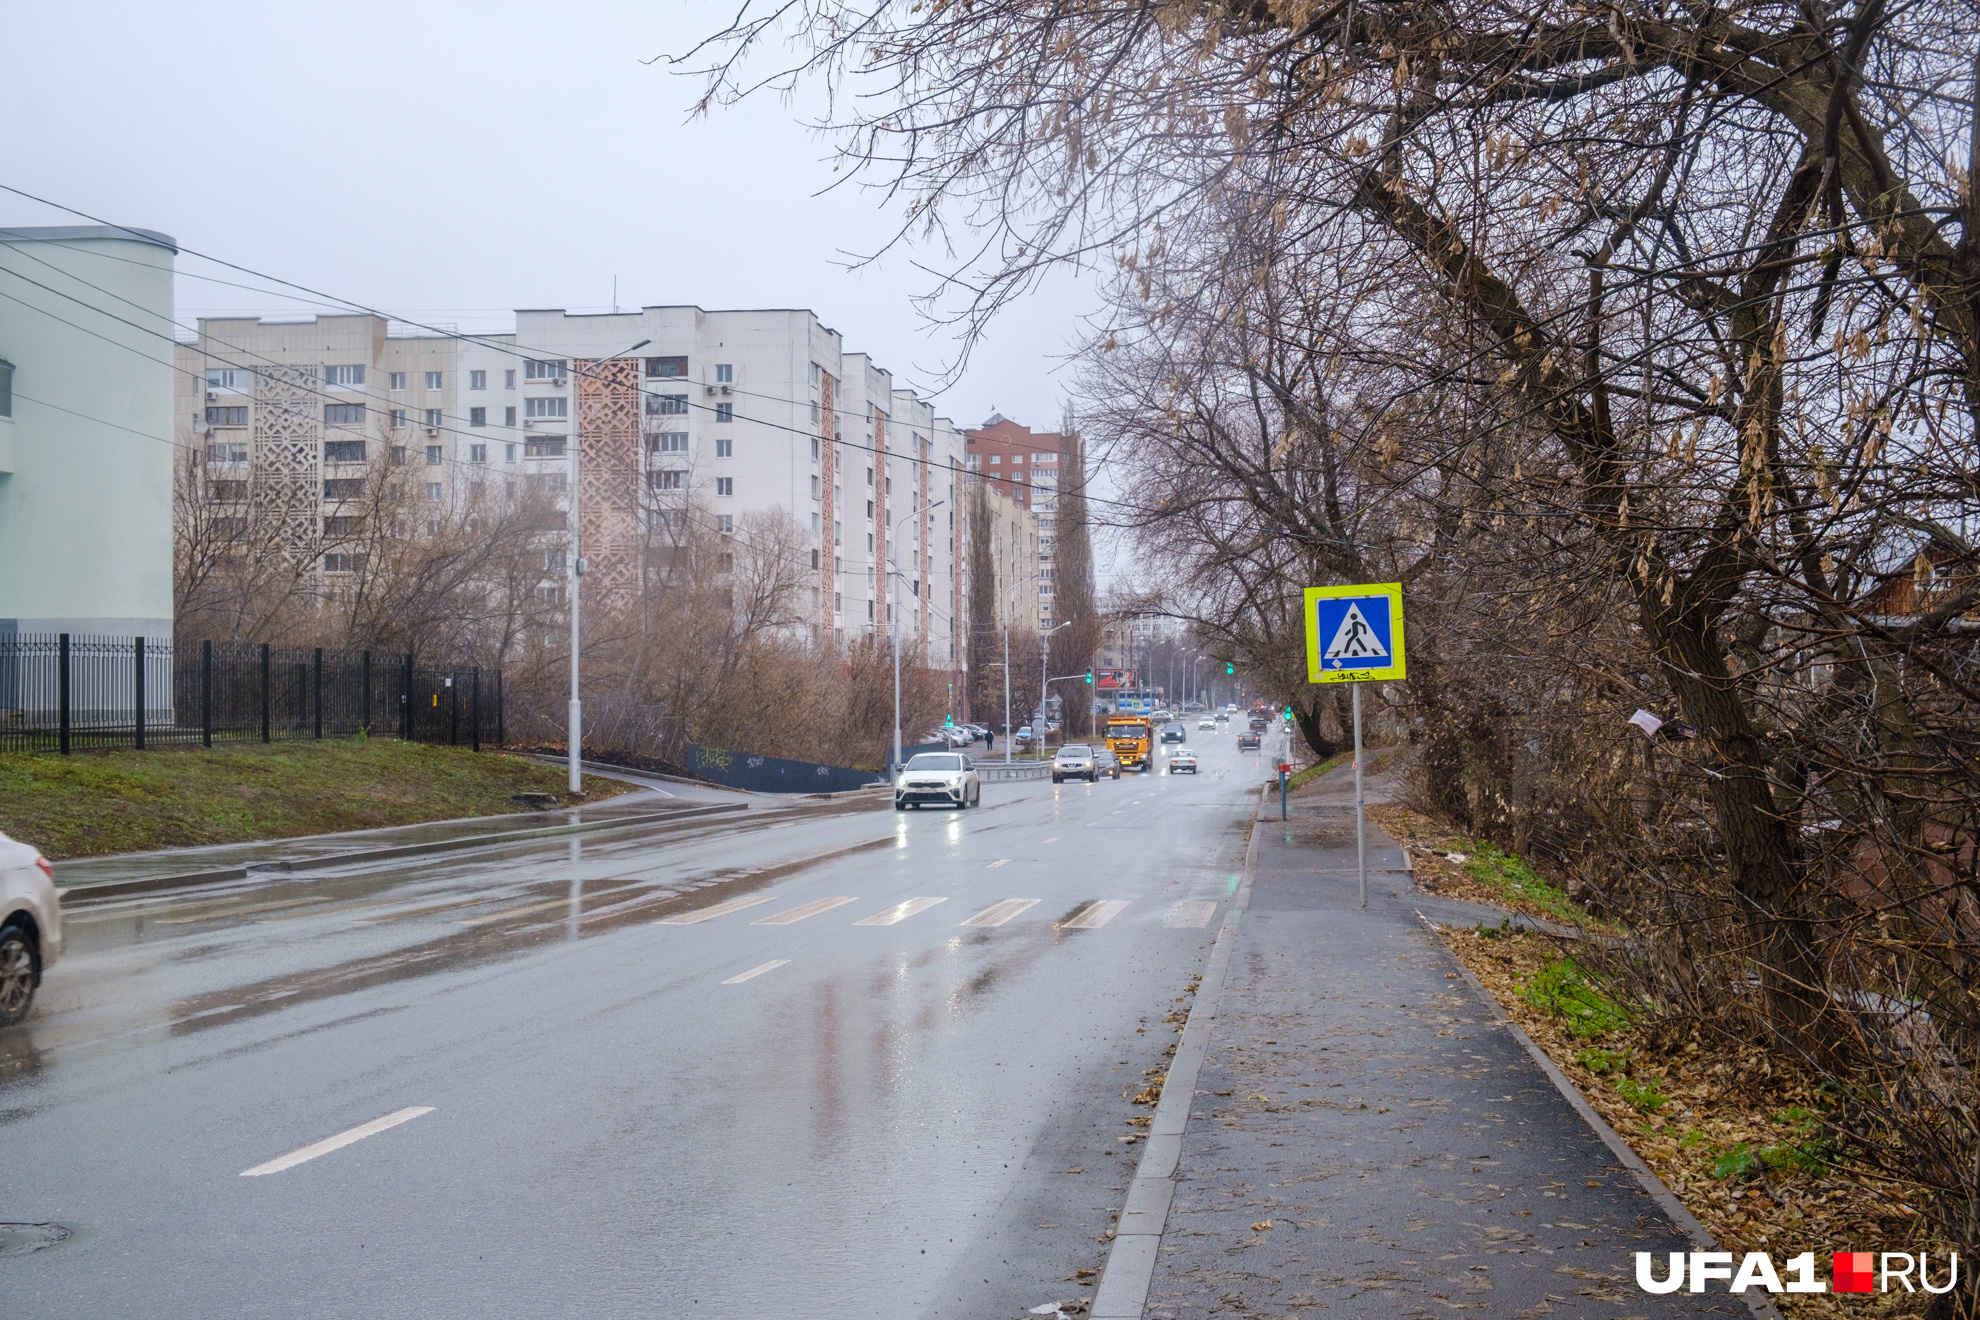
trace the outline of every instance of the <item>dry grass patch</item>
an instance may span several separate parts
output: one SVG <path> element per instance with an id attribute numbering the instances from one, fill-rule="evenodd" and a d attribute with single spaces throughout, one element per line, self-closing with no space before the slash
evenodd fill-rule
<path id="1" fill-rule="evenodd" d="M 1777 1266 L 1803 1251 L 1817 1253 L 1818 1278 L 1827 1279 L 1830 1251 L 1930 1249 L 1941 1263 L 1942 1244 L 1921 1242 L 1920 1219 L 1908 1209 L 1918 1194 L 1899 1183 L 1865 1181 L 1837 1166 L 1847 1158 L 1824 1138 L 1819 1118 L 1828 1100 L 1810 1079 L 1756 1047 L 1732 1050 L 1691 1038 L 1666 1042 L 1655 1029 L 1632 1025 L 1627 1009 L 1608 1000 L 1594 983 L 1579 976 L 1568 948 L 1544 935 L 1442 928 L 1439 933 L 1505 1009 L 1728 1252 L 1769 1251 Z M 1779 1295 L 1772 1299 L 1786 1316 L 1813 1317 L 1915 1314 L 1927 1297 L 1897 1293 L 1865 1296 Z"/>

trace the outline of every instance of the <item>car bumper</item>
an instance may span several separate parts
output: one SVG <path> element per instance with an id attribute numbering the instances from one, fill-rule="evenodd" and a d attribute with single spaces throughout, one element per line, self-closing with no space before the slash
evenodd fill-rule
<path id="1" fill-rule="evenodd" d="M 940 788 L 912 787 L 897 789 L 895 795 L 896 802 L 906 804 L 933 804 L 958 805 L 965 799 L 966 787 L 959 784 Z"/>

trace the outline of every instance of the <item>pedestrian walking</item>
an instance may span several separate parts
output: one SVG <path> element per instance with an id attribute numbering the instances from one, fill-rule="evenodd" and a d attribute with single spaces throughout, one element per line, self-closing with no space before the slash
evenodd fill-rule
<path id="1" fill-rule="evenodd" d="M 994 730 L 987 730 L 985 735 L 986 741 L 986 752 L 994 751 L 995 735 Z"/>

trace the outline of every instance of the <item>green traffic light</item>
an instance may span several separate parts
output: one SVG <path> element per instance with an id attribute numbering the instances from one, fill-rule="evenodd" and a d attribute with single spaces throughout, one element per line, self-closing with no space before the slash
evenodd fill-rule
<path id="1" fill-rule="evenodd" d="M 1227 663 L 1226 670 L 1227 675 L 1234 675 L 1234 664 L 1230 663 Z"/>
<path id="2" fill-rule="evenodd" d="M 1085 682 L 1090 686 L 1093 682 L 1093 672 L 1090 670 L 1085 673 Z"/>

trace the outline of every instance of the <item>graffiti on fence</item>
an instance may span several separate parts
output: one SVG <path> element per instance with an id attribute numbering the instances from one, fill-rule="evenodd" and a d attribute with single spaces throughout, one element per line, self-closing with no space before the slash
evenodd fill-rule
<path id="1" fill-rule="evenodd" d="M 750 791 L 776 793 L 847 792 L 884 778 L 881 773 L 691 745 L 689 749 L 689 765 L 697 775 L 713 782 Z"/>

